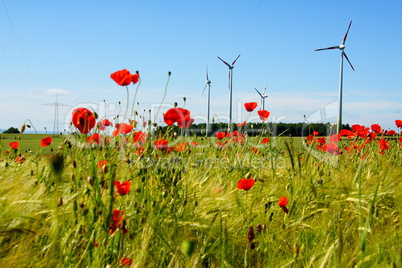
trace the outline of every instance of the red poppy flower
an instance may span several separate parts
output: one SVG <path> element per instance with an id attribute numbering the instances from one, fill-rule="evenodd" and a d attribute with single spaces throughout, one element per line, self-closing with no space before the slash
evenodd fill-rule
<path id="1" fill-rule="evenodd" d="M 396 131 L 392 130 L 389 131 L 385 134 L 391 136 L 396 135 Z"/>
<path id="2" fill-rule="evenodd" d="M 220 140 L 222 140 L 224 137 L 225 139 L 226 133 L 224 132 L 216 132 L 215 134 L 217 139 Z"/>
<path id="3" fill-rule="evenodd" d="M 100 123 L 106 126 L 111 126 L 114 124 L 112 122 L 107 119 L 102 119 L 104 120 L 100 121 Z"/>
<path id="4" fill-rule="evenodd" d="M 108 161 L 107 163 L 107 160 L 100 160 L 97 165 L 98 169 L 102 169 L 103 167 L 103 166 L 107 165 Z"/>
<path id="5" fill-rule="evenodd" d="M 238 182 L 237 187 L 238 189 L 242 189 L 247 191 L 252 188 L 255 182 L 254 179 L 240 179 Z"/>
<path id="6" fill-rule="evenodd" d="M 270 114 L 270 112 L 266 110 L 259 110 L 258 113 L 259 116 L 262 121 L 265 122 L 268 118 Z"/>
<path id="7" fill-rule="evenodd" d="M 103 139 L 103 136 L 98 134 L 99 133 L 96 133 L 92 134 L 93 135 L 87 137 L 88 144 L 89 143 L 94 143 L 98 144 L 102 141 L 100 140 Z"/>
<path id="8" fill-rule="evenodd" d="M 180 125 L 182 126 L 186 125 L 182 122 L 186 119 L 190 118 L 190 111 L 187 110 L 182 108 L 170 108 L 164 115 L 164 122 L 169 126 L 175 123 L 176 122 Z"/>
<path id="9" fill-rule="evenodd" d="M 187 143 L 185 142 L 183 142 L 179 144 L 175 147 L 176 152 L 177 151 L 178 152 L 182 152 L 186 149 L 187 145 Z"/>
<path id="10" fill-rule="evenodd" d="M 194 121 L 194 119 L 192 118 L 184 118 L 184 119 L 177 121 L 179 127 L 185 129 L 189 128 Z"/>
<path id="11" fill-rule="evenodd" d="M 225 148 L 225 147 L 227 143 L 225 140 L 225 142 L 217 141 L 216 144 L 217 147 L 221 148 Z"/>
<path id="12" fill-rule="evenodd" d="M 369 128 L 364 127 L 366 126 L 356 125 L 352 125 L 351 129 L 355 132 L 357 136 L 364 138 L 369 134 Z"/>
<path id="13" fill-rule="evenodd" d="M 372 131 L 373 131 L 378 134 L 379 133 L 381 132 L 382 128 L 380 125 L 376 124 L 372 124 L 371 127 Z"/>
<path id="14" fill-rule="evenodd" d="M 246 111 L 251 112 L 258 106 L 257 102 L 250 102 L 248 103 L 244 103 L 244 108 L 245 106 Z"/>
<path id="15" fill-rule="evenodd" d="M 288 204 L 288 200 L 286 196 L 283 196 L 279 199 L 278 204 L 280 207 L 284 207 Z"/>
<path id="16" fill-rule="evenodd" d="M 95 125 L 95 118 L 92 112 L 89 110 L 85 108 L 78 108 L 72 111 L 72 121 L 73 125 L 83 134 L 88 134 L 91 130 Z"/>
<path id="17" fill-rule="evenodd" d="M 161 140 L 156 140 L 154 143 L 155 147 L 160 150 L 164 150 L 168 149 L 168 141 L 164 139 L 159 139 Z"/>
<path id="18" fill-rule="evenodd" d="M 130 267 L 132 265 L 133 261 L 132 259 L 127 258 L 123 258 L 121 262 L 121 265 L 126 267 Z"/>
<path id="19" fill-rule="evenodd" d="M 402 120 L 395 120 L 396 127 L 398 128 L 402 128 Z"/>
<path id="20" fill-rule="evenodd" d="M 267 144 L 270 140 L 267 138 L 263 138 L 261 142 L 263 144 Z"/>
<path id="21" fill-rule="evenodd" d="M 138 143 L 139 143 L 140 146 L 144 144 L 147 137 L 148 136 L 147 133 L 145 133 L 141 131 L 137 131 L 134 136 L 133 138 L 133 142 Z"/>
<path id="22" fill-rule="evenodd" d="M 246 125 L 246 121 L 245 121 L 242 123 L 237 124 L 237 126 L 245 126 Z"/>
<path id="23" fill-rule="evenodd" d="M 388 141 L 384 139 L 380 138 L 378 141 L 378 145 L 380 146 L 380 150 L 386 150 L 390 148 L 390 145 Z"/>
<path id="24" fill-rule="evenodd" d="M 287 207 L 286 206 L 288 203 L 288 198 L 287 200 L 286 196 L 282 196 L 279 200 L 278 202 L 279 208 L 280 206 L 287 215 L 289 211 Z"/>
<path id="25" fill-rule="evenodd" d="M 109 228 L 109 233 L 112 234 L 118 229 L 121 229 L 123 232 L 123 234 L 127 233 L 127 229 L 125 227 L 124 215 L 124 211 L 118 210 L 113 210 L 112 215 L 112 216 Z"/>
<path id="26" fill-rule="evenodd" d="M 98 125 L 97 123 L 99 130 L 103 130 L 102 131 L 106 129 L 107 126 L 111 126 L 113 125 L 112 122 L 111 123 L 108 119 L 104 119 L 100 122 L 98 122 Z"/>
<path id="27" fill-rule="evenodd" d="M 256 154 L 261 154 L 261 152 L 257 149 L 259 148 L 253 147 L 252 146 L 251 151 Z"/>
<path id="28" fill-rule="evenodd" d="M 326 138 L 324 137 L 319 137 L 317 140 L 317 141 L 320 145 L 324 145 L 326 142 Z"/>
<path id="29" fill-rule="evenodd" d="M 313 131 L 313 135 L 316 136 L 320 135 L 319 134 L 319 132 L 317 131 Z"/>
<path id="30" fill-rule="evenodd" d="M 25 161 L 25 158 L 22 156 L 18 156 L 15 160 L 15 162 L 17 162 L 21 164 Z"/>
<path id="31" fill-rule="evenodd" d="M 200 143 L 192 141 L 191 143 L 190 141 L 190 145 L 193 147 L 195 147 L 200 145 Z"/>
<path id="32" fill-rule="evenodd" d="M 40 142 L 40 144 L 42 147 L 46 147 L 49 146 L 52 142 L 52 137 L 47 137 L 43 138 Z"/>
<path id="33" fill-rule="evenodd" d="M 227 133 L 226 137 L 227 136 L 229 138 L 233 137 L 237 137 L 239 134 L 237 130 L 232 132 Z"/>
<path id="34" fill-rule="evenodd" d="M 336 144 L 332 143 L 327 143 L 329 144 L 325 144 L 322 148 L 322 150 L 335 155 L 340 155 L 341 153 L 340 149 L 338 148 Z"/>
<path id="35" fill-rule="evenodd" d="M 16 142 L 13 142 L 9 143 L 9 146 L 14 150 L 18 149 L 19 145 L 19 143 L 15 141 Z"/>
<path id="36" fill-rule="evenodd" d="M 121 182 L 121 183 L 118 181 L 114 181 L 114 185 L 115 185 L 117 190 L 120 195 L 125 195 L 129 193 L 131 188 L 131 184 L 130 181 Z"/>
<path id="37" fill-rule="evenodd" d="M 110 76 L 118 85 L 122 86 L 126 86 L 130 84 L 131 83 L 136 84 L 139 80 L 139 75 L 138 73 L 134 74 L 132 74 L 126 69 L 122 69 L 124 70 L 117 71 L 111 74 Z"/>
<path id="38" fill-rule="evenodd" d="M 376 140 L 377 134 L 376 132 L 370 132 L 366 135 L 365 139 L 366 138 L 365 144 L 366 142 L 366 144 L 372 142 L 375 138 Z"/>
<path id="39" fill-rule="evenodd" d="M 335 143 L 339 142 L 341 138 L 341 135 L 339 134 L 334 134 L 330 136 L 330 142 Z"/>
<path id="40" fill-rule="evenodd" d="M 124 123 L 118 123 L 115 125 L 116 129 L 116 130 L 112 132 L 112 134 L 115 138 L 118 134 L 122 134 L 124 135 L 130 133 L 133 129 L 133 125 Z"/>

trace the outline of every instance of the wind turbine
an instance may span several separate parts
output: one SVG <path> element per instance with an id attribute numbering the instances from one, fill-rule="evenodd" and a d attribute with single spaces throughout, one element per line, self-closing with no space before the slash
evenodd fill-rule
<path id="1" fill-rule="evenodd" d="M 206 67 L 206 84 L 202 93 L 203 95 L 208 85 L 208 99 L 207 114 L 207 118 L 206 133 L 207 137 L 209 135 L 210 127 L 210 94 L 211 82 L 208 77 L 208 67 Z"/>
<path id="2" fill-rule="evenodd" d="M 240 56 L 239 54 L 238 57 L 231 63 L 233 64 L 229 64 L 218 56 L 218 60 L 219 58 L 224 64 L 228 66 L 229 70 L 229 118 L 228 127 L 228 131 L 230 131 L 232 124 L 232 83 L 233 71 L 234 65 L 237 60 Z"/>
<path id="3" fill-rule="evenodd" d="M 267 88 L 267 85 L 264 89 L 263 93 L 261 94 L 255 87 L 255 89 L 260 96 L 261 98 L 262 109 L 265 110 L 265 100 L 268 96 L 269 95 L 265 95 L 265 92 Z"/>
<path id="4" fill-rule="evenodd" d="M 347 58 L 346 59 L 354 72 L 355 70 L 349 59 L 344 51 L 345 47 L 345 43 L 347 38 L 350 27 L 351 27 L 352 21 L 350 21 L 348 28 L 344 37 L 341 44 L 337 46 L 335 46 L 314 50 L 317 51 L 326 50 L 337 49 L 341 50 L 340 70 L 339 87 L 339 101 L 338 116 L 337 133 L 339 133 L 341 129 L 342 123 L 342 98 L 343 92 L 342 94 L 343 86 L 343 58 Z"/>

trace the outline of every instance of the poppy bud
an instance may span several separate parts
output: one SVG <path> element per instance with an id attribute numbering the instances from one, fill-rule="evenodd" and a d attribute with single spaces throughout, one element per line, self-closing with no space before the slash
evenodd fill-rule
<path id="1" fill-rule="evenodd" d="M 93 185 L 94 181 L 92 177 L 90 175 L 89 177 L 88 175 L 87 180 L 90 185 Z"/>
<path id="2" fill-rule="evenodd" d="M 296 242 L 294 245 L 294 253 L 297 257 L 299 254 L 300 250 L 298 245 L 297 244 Z"/>
<path id="3" fill-rule="evenodd" d="M 25 130 L 25 124 L 21 125 L 20 130 L 20 132 L 22 135 Z"/>
<path id="4" fill-rule="evenodd" d="M 63 200 L 61 196 L 58 198 L 58 207 L 61 207 L 63 204 Z"/>
<path id="5" fill-rule="evenodd" d="M 194 241 L 190 241 L 186 240 L 188 241 L 183 241 L 181 246 L 182 248 L 183 253 L 189 258 L 191 258 L 191 257 L 195 250 L 195 243 Z"/>
<path id="6" fill-rule="evenodd" d="M 169 70 L 168 75 L 169 76 L 171 76 L 171 72 Z"/>
<path id="7" fill-rule="evenodd" d="M 178 104 L 177 102 L 174 102 L 174 108 L 176 108 Z"/>
<path id="8" fill-rule="evenodd" d="M 183 101 L 186 102 L 186 97 L 183 97 Z"/>
<path id="9" fill-rule="evenodd" d="M 252 226 L 249 228 L 249 229 L 247 237 L 248 241 L 251 242 L 255 237 L 254 230 Z"/>
<path id="10" fill-rule="evenodd" d="M 108 171 L 108 166 L 107 165 L 103 165 L 102 167 L 102 171 L 105 175 Z"/>

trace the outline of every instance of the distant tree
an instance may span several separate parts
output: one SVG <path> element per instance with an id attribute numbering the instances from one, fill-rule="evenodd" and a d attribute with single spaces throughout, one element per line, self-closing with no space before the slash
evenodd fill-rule
<path id="1" fill-rule="evenodd" d="M 17 128 L 11 127 L 10 128 L 2 132 L 5 133 L 20 133 L 20 132 Z"/>

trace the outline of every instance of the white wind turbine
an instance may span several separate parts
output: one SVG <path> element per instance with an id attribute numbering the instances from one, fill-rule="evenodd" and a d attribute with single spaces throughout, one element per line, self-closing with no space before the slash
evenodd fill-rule
<path id="1" fill-rule="evenodd" d="M 229 114 L 228 131 L 232 130 L 231 129 L 232 123 L 232 85 L 233 71 L 234 65 L 237 60 L 240 56 L 239 54 L 238 57 L 231 63 L 233 64 L 229 64 L 218 56 L 218 60 L 219 58 L 224 64 L 228 66 L 229 70 Z"/>
<path id="2" fill-rule="evenodd" d="M 208 137 L 210 130 L 210 94 L 211 82 L 208 77 L 208 67 L 206 67 L 206 84 L 202 93 L 203 95 L 208 85 L 208 97 L 207 114 L 207 119 L 206 130 L 206 134 Z"/>
<path id="3" fill-rule="evenodd" d="M 339 133 L 341 129 L 342 123 L 342 98 L 343 92 L 342 94 L 343 86 L 343 58 L 347 58 L 346 59 L 354 72 L 355 70 L 344 51 L 345 47 L 345 43 L 347 38 L 350 27 L 351 27 L 352 21 L 350 21 L 348 28 L 344 37 L 341 44 L 337 46 L 335 46 L 314 50 L 317 51 L 326 50 L 337 49 L 341 50 L 340 72 L 339 85 L 339 101 L 338 116 L 337 133 Z"/>
<path id="4" fill-rule="evenodd" d="M 259 90 L 255 88 L 255 89 L 259 95 L 260 95 L 261 99 L 262 110 L 265 110 L 265 100 L 268 96 L 269 95 L 265 95 L 265 93 L 267 88 L 267 84 L 262 94 L 258 91 Z"/>

